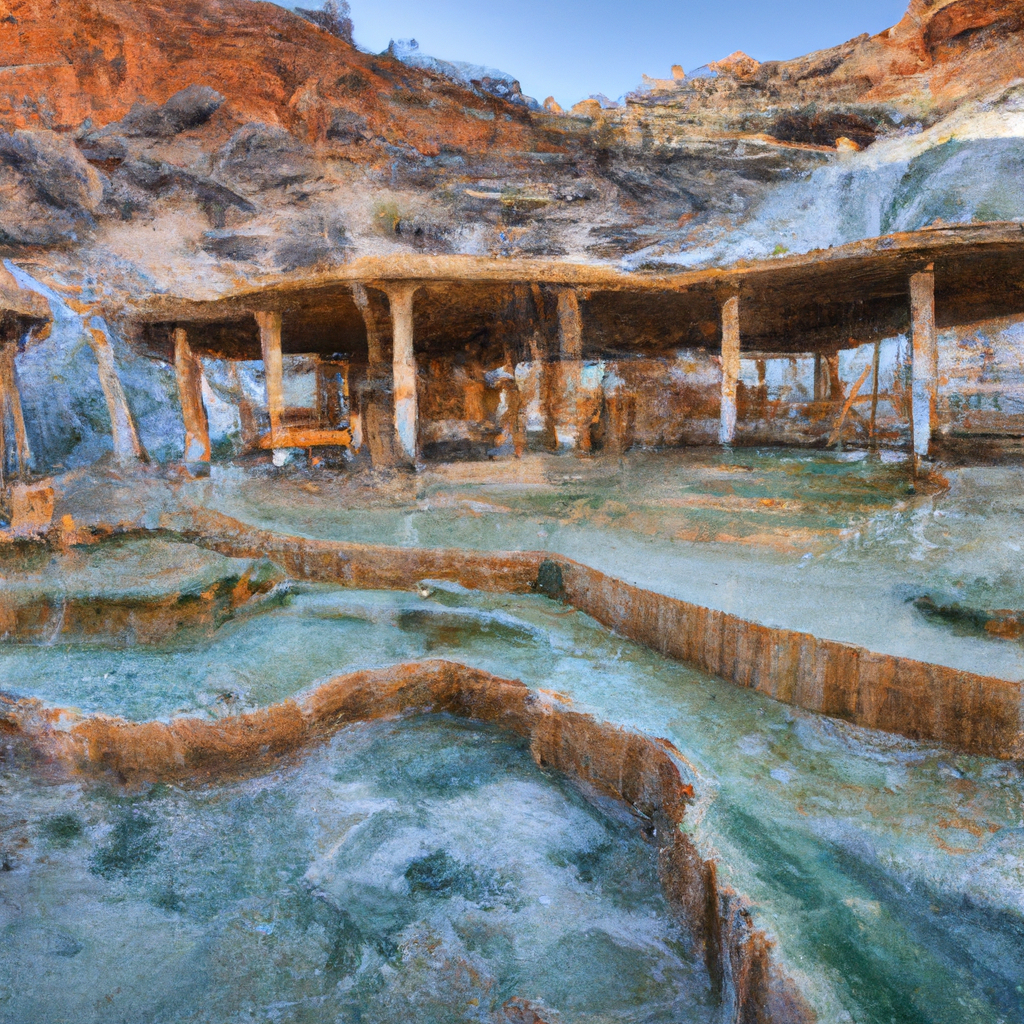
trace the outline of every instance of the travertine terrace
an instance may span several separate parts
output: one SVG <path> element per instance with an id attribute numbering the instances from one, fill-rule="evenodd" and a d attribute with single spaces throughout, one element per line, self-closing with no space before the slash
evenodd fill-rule
<path id="1" fill-rule="evenodd" d="M 914 0 L 898 25 L 798 59 L 759 61 L 739 52 L 661 78 L 656 69 L 622 100 L 537 105 L 510 77 L 464 81 L 398 47 L 371 55 L 329 16 L 245 0 L 0 0 L 0 657 L 8 681 L 33 659 L 66 675 L 72 699 L 55 703 L 31 671 L 0 703 L 10 779 L 133 801 L 277 776 L 350 724 L 438 713 L 495 725 L 657 848 L 659 882 L 712 984 L 707 1020 L 747 1022 L 1021 1020 L 1019 772 L 1024 746 L 1019 456 L 1024 442 L 1024 15 L 1022 0 Z M 492 1024 L 554 1024 L 518 996 L 471 1011 Z M 393 967 L 399 944 L 363 942 L 343 911 L 333 940 Z M 164 687 L 175 699 L 141 720 L 108 706 Z M 363 628 L 379 646 L 363 665 L 352 637 Z M 6 871 L 36 840 L 0 848 Z M 84 947 L 62 937 L 46 947 L 69 959 Z M 262 674 L 274 699 L 243 701 Z M 164 893 L 160 913 L 185 913 Z"/>

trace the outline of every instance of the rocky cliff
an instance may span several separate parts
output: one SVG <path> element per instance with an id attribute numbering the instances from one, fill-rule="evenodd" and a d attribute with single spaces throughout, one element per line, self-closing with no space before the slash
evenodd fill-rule
<path id="1" fill-rule="evenodd" d="M 49 340 L 28 346 L 18 359 L 30 439 L 38 468 L 81 465 L 110 447 L 105 407 L 85 334 L 107 330 L 144 445 L 155 458 L 175 458 L 180 442 L 172 372 L 125 346 L 116 327 L 93 316 L 105 299 L 122 308 L 157 293 L 213 298 L 266 279 L 317 274 L 362 256 L 409 253 L 531 256 L 616 265 L 628 271 L 714 265 L 804 251 L 940 222 L 1024 219 L 1024 0 L 916 0 L 894 28 L 792 61 L 759 63 L 740 53 L 665 80 L 647 79 L 621 106 L 586 100 L 568 113 L 532 109 L 515 89 L 495 90 L 448 73 L 436 62 L 403 63 L 394 52 L 371 56 L 300 15 L 255 0 L 0 0 L 0 252 L 23 285 L 46 284 L 56 320 Z"/>
<path id="2" fill-rule="evenodd" d="M 764 217 L 799 222 L 805 201 L 793 188 L 840 175 L 876 189 L 877 165 L 898 163 L 904 208 L 946 164 L 934 155 L 901 183 L 911 161 L 931 150 L 949 153 L 945 118 L 998 117 L 998 131 L 972 129 L 976 137 L 1011 139 L 1010 170 L 1017 168 L 1020 99 L 1006 89 L 1024 75 L 1024 5 L 1018 0 L 917 0 L 893 29 L 795 60 L 760 64 L 740 54 L 665 82 L 650 79 L 618 110 L 585 101 L 570 116 L 537 111 L 388 55 L 368 55 L 290 11 L 250 0 L 0 0 L 0 240 L 11 254 L 31 254 L 83 285 L 125 290 L 165 288 L 205 295 L 227 289 L 241 276 L 300 271 L 366 254 L 403 250 L 555 256 L 591 260 L 663 261 L 734 258 L 747 253 L 728 243 L 729 232 Z M 880 216 L 840 228 L 841 238 L 915 224 L 916 219 Z M 1023 216 L 1024 200 L 1011 195 L 964 216 Z M 1005 181 L 1007 153 L 993 155 L 989 146 L 983 159 Z M 885 142 L 891 151 L 881 160 L 871 152 Z M 937 124 L 940 130 L 922 146 L 922 134 Z"/>

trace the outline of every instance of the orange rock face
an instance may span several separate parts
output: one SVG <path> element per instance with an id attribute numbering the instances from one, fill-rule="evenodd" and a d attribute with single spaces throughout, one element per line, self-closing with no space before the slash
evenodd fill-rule
<path id="1" fill-rule="evenodd" d="M 651 104 L 643 93 L 637 94 L 621 119 L 627 130 L 632 116 L 647 116 L 652 107 L 664 118 L 669 133 L 688 123 L 701 124 L 740 134 L 759 130 L 784 142 L 833 147 L 840 137 L 861 147 L 909 118 L 931 121 L 949 112 L 965 101 L 982 98 L 1024 76 L 1024 9 L 1018 0 L 913 0 L 899 24 L 873 36 L 866 34 L 839 45 L 790 60 L 757 62 L 739 51 L 709 66 L 719 77 L 680 83 L 659 83 Z"/>
<path id="2" fill-rule="evenodd" d="M 5 74 L 0 99 L 0 124 L 9 131 L 18 128 L 75 129 L 88 118 L 98 127 L 124 117 L 135 103 L 157 104 L 190 85 L 211 87 L 228 99 L 218 116 L 227 128 L 255 119 L 280 125 L 313 142 L 335 137 L 352 149 L 375 140 L 411 147 L 430 156 L 449 146 L 482 153 L 499 140 L 503 149 L 548 150 L 560 148 L 558 126 L 535 127 L 526 109 L 497 99 L 484 99 L 431 72 L 410 68 L 391 58 L 368 55 L 282 8 L 249 0 L 192 0 L 171 4 L 155 0 L 0 0 L 0 69 Z M 738 103 L 750 108 L 759 102 L 748 92 L 727 100 L 729 81 L 763 85 L 776 105 L 837 101 L 866 103 L 914 100 L 944 108 L 1024 76 L 1023 14 L 1018 0 L 913 0 L 903 19 L 891 29 L 793 60 L 762 63 L 738 52 L 711 65 L 721 78 L 700 103 L 709 110 Z"/>
<path id="3" fill-rule="evenodd" d="M 899 24 L 874 36 L 863 35 L 844 44 L 789 61 L 761 65 L 784 81 L 806 90 L 809 98 L 840 88 L 863 102 L 878 100 L 920 99 L 943 108 L 982 94 L 999 85 L 1008 83 L 1024 73 L 1024 49 L 1021 45 L 1021 33 L 1024 28 L 1024 11 L 1017 0 L 913 0 Z"/>
<path id="4" fill-rule="evenodd" d="M 216 117 L 228 131 L 252 119 L 280 125 L 311 141 L 325 141 L 334 133 L 351 150 L 376 139 L 411 147 L 426 155 L 437 154 L 443 145 L 484 152 L 500 133 L 504 145 L 533 151 L 546 141 L 532 129 L 522 107 L 476 95 L 439 76 L 403 65 L 396 60 L 363 54 L 344 41 L 279 7 L 247 0 L 188 0 L 175 4 L 149 0 L 0 0 L 0 69 L 4 76 L 0 100 L 0 124 L 9 131 L 18 128 L 74 129 L 90 118 L 95 128 L 120 119 L 136 104 L 158 104 L 191 85 L 211 87 L 228 99 Z"/>

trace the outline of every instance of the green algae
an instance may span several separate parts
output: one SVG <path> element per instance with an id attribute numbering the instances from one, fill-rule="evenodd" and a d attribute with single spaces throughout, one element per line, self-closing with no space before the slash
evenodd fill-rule
<path id="1" fill-rule="evenodd" d="M 39 830 L 40 834 L 48 843 L 58 848 L 67 848 L 82 838 L 83 834 L 83 824 L 78 816 L 69 812 L 56 814 L 40 822 Z"/>

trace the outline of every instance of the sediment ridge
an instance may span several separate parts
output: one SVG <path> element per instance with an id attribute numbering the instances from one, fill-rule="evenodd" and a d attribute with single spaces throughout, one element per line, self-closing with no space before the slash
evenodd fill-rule
<path id="1" fill-rule="evenodd" d="M 713 988 L 721 1000 L 723 1021 L 793 1024 L 815 1020 L 814 1011 L 778 963 L 770 937 L 753 925 L 750 902 L 718 880 L 715 862 L 704 858 L 680 828 L 700 780 L 669 741 L 630 732 L 572 709 L 569 702 L 533 692 L 520 681 L 504 679 L 451 661 L 430 661 L 340 675 L 299 698 L 240 715 L 214 720 L 186 718 L 138 723 L 100 714 L 84 716 L 34 700 L 0 696 L 0 726 L 10 744 L 23 743 L 53 771 L 107 777 L 129 786 L 158 782 L 204 785 L 272 769 L 279 760 L 325 738 L 346 724 L 419 713 L 444 713 L 495 725 L 527 740 L 537 765 L 564 773 L 588 791 L 627 804 L 646 839 L 659 846 L 659 877 L 671 907 L 703 955 Z"/>
<path id="2" fill-rule="evenodd" d="M 637 587 L 573 560 L 544 552 L 490 552 L 455 549 L 418 549 L 317 540 L 277 534 L 205 509 L 165 517 L 164 525 L 185 537 L 228 556 L 267 556 L 295 577 L 356 587 L 409 590 L 420 579 L 448 580 L 473 589 L 513 593 L 542 592 L 568 603 L 619 634 L 733 684 L 757 690 L 777 700 L 859 725 L 901 735 L 915 740 L 942 743 L 966 752 L 1005 759 L 1024 758 L 1024 714 L 1021 683 L 866 649 L 858 645 L 816 637 L 809 633 L 766 625 Z"/>

